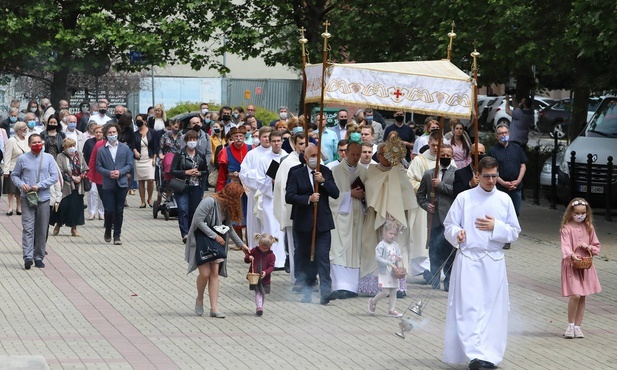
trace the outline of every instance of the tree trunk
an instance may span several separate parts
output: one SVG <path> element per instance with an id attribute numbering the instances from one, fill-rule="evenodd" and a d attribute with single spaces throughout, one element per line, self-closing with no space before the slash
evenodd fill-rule
<path id="1" fill-rule="evenodd" d="M 573 107 L 573 113 L 570 119 L 568 133 L 571 141 L 575 139 L 580 134 L 586 123 L 587 117 L 588 103 L 590 95 L 590 88 L 588 84 L 589 80 L 588 73 L 587 62 L 579 59 L 575 63 L 575 72 L 574 74 L 576 79 L 573 94 L 574 98 Z"/>
<path id="2" fill-rule="evenodd" d="M 59 100 L 65 100 L 70 101 L 71 94 L 67 90 L 68 79 L 69 71 L 68 67 L 64 67 L 55 72 L 54 71 L 52 82 L 50 88 L 50 99 L 53 107 L 59 107 Z"/>

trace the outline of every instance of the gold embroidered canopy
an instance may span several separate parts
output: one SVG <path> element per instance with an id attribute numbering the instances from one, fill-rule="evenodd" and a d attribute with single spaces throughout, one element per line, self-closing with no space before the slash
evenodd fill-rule
<path id="1" fill-rule="evenodd" d="M 394 110 L 449 117 L 467 118 L 471 116 L 474 98 L 473 90 L 474 80 L 448 60 L 435 61 L 341 64 L 330 64 L 326 71 L 326 86 L 324 103 L 359 106 L 363 108 L 370 107 L 375 109 Z M 306 65 L 307 82 L 306 103 L 320 103 L 322 65 Z"/>

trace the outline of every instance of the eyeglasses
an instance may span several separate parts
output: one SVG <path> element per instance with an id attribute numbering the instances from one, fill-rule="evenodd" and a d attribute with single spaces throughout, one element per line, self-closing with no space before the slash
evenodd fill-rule
<path id="1" fill-rule="evenodd" d="M 585 201 L 581 200 L 577 200 L 572 203 L 572 206 L 576 206 L 581 205 L 585 206 L 588 204 Z"/>
<path id="2" fill-rule="evenodd" d="M 499 177 L 499 176 L 498 172 L 497 174 L 481 174 L 482 177 L 486 179 L 492 178 L 490 179 L 495 179 Z"/>

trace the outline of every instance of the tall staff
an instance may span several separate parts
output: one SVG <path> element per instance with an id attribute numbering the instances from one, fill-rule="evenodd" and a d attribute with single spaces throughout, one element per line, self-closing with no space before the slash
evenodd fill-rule
<path id="1" fill-rule="evenodd" d="M 321 124 L 321 120 L 324 119 L 324 101 L 326 84 L 325 81 L 327 66 L 328 40 L 332 35 L 328 32 L 329 21 L 324 21 L 325 30 L 321 35 L 324 40 L 323 48 L 321 89 L 319 121 L 318 125 L 319 129 L 318 137 L 317 154 L 318 161 L 317 162 L 316 172 L 319 172 L 320 168 L 322 134 L 324 129 Z M 315 244 L 316 236 L 318 203 L 314 203 L 313 225 L 310 255 L 310 260 L 314 262 Z M 314 180 L 314 192 L 317 193 L 319 189 L 319 184 Z"/>
<path id="2" fill-rule="evenodd" d="M 437 178 L 439 175 L 439 166 L 438 166 L 443 135 L 443 131 L 445 125 L 443 116 L 441 116 L 439 120 L 439 129 L 440 135 L 439 135 L 437 151 L 436 156 L 436 161 L 433 174 L 433 178 Z M 447 53 L 447 59 L 451 61 L 452 53 L 453 40 L 457 35 L 454 31 L 455 24 L 453 20 L 451 24 L 452 30 L 446 35 L 450 38 Z M 430 248 L 429 247 L 430 239 L 430 231 L 432 227 L 434 212 L 429 214 L 428 227 L 429 232 L 427 236 L 426 249 Z M 433 186 L 430 195 L 430 202 L 434 210 L 435 198 L 435 189 Z"/>
<path id="3" fill-rule="evenodd" d="M 476 49 L 476 45 L 477 43 L 474 39 L 474 51 L 470 55 L 473 59 L 472 69 L 474 76 L 474 123 L 475 143 L 474 141 L 475 149 L 475 153 L 478 153 L 479 137 L 479 123 L 478 118 L 479 114 L 477 101 L 478 99 L 478 83 L 477 85 L 478 77 L 477 58 L 481 55 Z M 477 172 L 479 158 L 476 154 L 474 161 L 474 167 Z"/>
<path id="4" fill-rule="evenodd" d="M 306 103 L 307 81 L 306 71 L 305 70 L 307 62 L 307 56 L 308 54 L 306 50 L 305 45 L 309 42 L 306 38 L 304 32 L 307 30 L 303 27 L 300 27 L 301 37 L 298 42 L 302 45 L 302 63 L 303 85 L 303 107 L 305 120 L 303 129 L 306 136 L 308 132 L 309 113 L 308 110 L 308 104 Z"/>

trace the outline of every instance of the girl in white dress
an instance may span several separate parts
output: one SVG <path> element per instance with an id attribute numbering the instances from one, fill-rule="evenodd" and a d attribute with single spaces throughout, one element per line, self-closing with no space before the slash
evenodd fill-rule
<path id="1" fill-rule="evenodd" d="M 394 277 L 392 274 L 393 269 L 398 267 L 395 263 L 402 260 L 402 252 L 395 240 L 399 230 L 396 222 L 388 221 L 384 224 L 383 233 L 383 239 L 376 247 L 375 252 L 379 270 L 378 277 L 378 286 L 382 289 L 379 293 L 368 301 L 368 312 L 374 315 L 377 302 L 389 295 L 389 309 L 388 316 L 393 317 L 401 317 L 402 315 L 395 310 L 396 300 L 397 300 L 396 293 L 399 286 L 399 279 Z"/>

